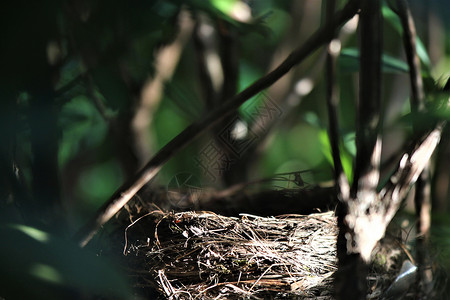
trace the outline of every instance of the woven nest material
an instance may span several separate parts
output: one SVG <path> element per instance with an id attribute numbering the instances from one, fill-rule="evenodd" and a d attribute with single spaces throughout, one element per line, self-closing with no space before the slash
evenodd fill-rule
<path id="1" fill-rule="evenodd" d="M 336 269 L 336 246 L 337 232 L 336 219 L 332 212 L 304 216 L 300 215 L 288 215 L 277 217 L 261 217 L 245 214 L 238 218 L 221 216 L 210 212 L 195 212 L 165 213 L 155 211 L 141 217 L 128 226 L 125 232 L 126 242 L 124 252 L 132 276 L 138 279 L 140 287 L 152 286 L 168 299 L 312 299 L 332 299 L 333 289 L 332 276 Z M 377 275 L 371 274 L 376 286 L 382 281 Z M 371 294 L 378 293 L 374 287 Z M 394 251 L 396 256 L 400 251 Z"/>

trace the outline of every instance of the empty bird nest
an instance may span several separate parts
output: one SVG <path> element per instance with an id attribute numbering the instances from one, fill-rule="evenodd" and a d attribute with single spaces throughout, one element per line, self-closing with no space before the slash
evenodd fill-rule
<path id="1" fill-rule="evenodd" d="M 337 268 L 336 251 L 337 225 L 333 212 L 306 215 L 286 215 L 275 217 L 260 217 L 243 213 L 239 218 L 222 216 L 209 212 L 190 212 L 168 213 L 157 210 L 134 219 L 125 229 L 124 259 L 135 286 L 141 289 L 156 289 L 160 294 L 161 299 L 326 299 L 332 299 L 333 291 L 333 275 Z M 376 257 L 380 257 L 374 266 L 368 279 L 371 294 L 368 298 L 378 298 L 394 279 L 405 256 L 399 244 L 391 241 L 384 247 L 380 246 Z"/>

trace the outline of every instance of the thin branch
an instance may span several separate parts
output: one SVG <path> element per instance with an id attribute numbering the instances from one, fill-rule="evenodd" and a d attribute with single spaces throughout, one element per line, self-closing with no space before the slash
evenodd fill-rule
<path id="1" fill-rule="evenodd" d="M 431 191 L 430 172 L 428 164 L 426 164 L 415 185 L 415 193 L 414 198 L 417 221 L 417 258 L 419 269 L 417 280 L 417 291 L 419 294 L 423 293 L 423 289 L 427 287 L 432 280 L 431 270 L 426 267 L 427 263 L 427 255 L 425 250 L 428 240 L 429 232 L 431 224 Z M 416 32 L 414 22 L 408 4 L 406 0 L 396 0 L 397 6 L 395 10 L 401 21 L 403 32 L 403 42 L 409 67 L 409 71 L 411 88 L 411 105 L 413 128 L 416 134 L 419 130 L 416 118 L 417 114 L 425 109 L 423 83 L 421 75 L 420 61 L 416 51 Z"/>
<path id="2" fill-rule="evenodd" d="M 416 32 L 414 23 L 408 4 L 405 0 L 396 0 L 397 7 L 394 9 L 401 21 L 403 29 L 403 41 L 407 59 L 409 70 L 411 89 L 411 107 L 414 130 L 417 134 L 419 129 L 418 127 L 416 118 L 417 114 L 425 109 L 423 83 L 421 75 L 420 61 L 416 51 Z M 418 235 L 425 239 L 429 232 L 430 224 L 430 207 L 431 209 L 429 170 L 427 166 L 417 182 L 415 197 L 416 211 L 418 218 L 418 222 L 417 226 L 418 230 Z"/>
<path id="3" fill-rule="evenodd" d="M 420 60 L 416 51 L 416 31 L 413 19 L 408 4 L 406 0 L 397 0 L 397 9 L 394 9 L 400 18 L 403 30 L 403 42 L 409 68 L 409 72 L 411 85 L 411 109 L 416 113 L 425 109 L 423 83 L 421 75 Z"/>
<path id="4" fill-rule="evenodd" d="M 201 120 L 189 126 L 159 151 L 147 164 L 141 171 L 139 171 L 131 181 L 124 184 L 98 211 L 94 217 L 84 226 L 80 230 L 74 237 L 81 247 L 85 246 L 93 237 L 97 233 L 98 229 L 111 219 L 137 192 L 156 175 L 165 163 L 176 153 L 186 146 L 188 143 L 227 116 L 235 112 L 241 104 L 263 90 L 268 87 L 289 71 L 293 66 L 299 63 L 320 47 L 331 39 L 338 28 L 351 18 L 357 12 L 359 1 L 354 0 L 350 0 L 346 6 L 339 12 L 338 12 L 330 23 L 315 32 L 304 45 L 295 50 L 273 71 L 259 79 L 243 91 L 227 101 L 222 105 L 207 115 Z"/>
<path id="5" fill-rule="evenodd" d="M 336 80 L 336 66 L 337 60 L 340 50 L 341 43 L 339 39 L 334 38 L 328 45 L 326 59 L 326 95 L 328 114 L 329 125 L 328 132 L 331 147 L 334 166 L 335 187 L 337 194 L 337 198 L 341 203 L 349 200 L 349 193 L 350 189 L 348 180 L 343 170 L 342 163 L 340 157 L 339 142 L 340 140 L 338 114 L 339 99 Z M 337 246 L 339 262 L 341 266 L 346 265 L 346 250 L 345 235 L 343 223 L 346 212 L 346 208 L 342 205 L 338 205 L 337 209 L 338 223 L 341 229 L 339 233 Z M 339 269 L 334 282 L 337 292 L 344 290 L 348 280 L 340 274 L 344 274 L 343 269 Z M 336 0 L 330 0 L 325 2 L 326 8 L 326 23 L 330 22 L 336 8 Z"/>
<path id="6" fill-rule="evenodd" d="M 335 38 L 327 45 L 326 68 L 327 101 L 329 125 L 328 131 L 334 165 L 335 182 L 338 192 L 338 198 L 343 201 L 349 198 L 349 184 L 343 169 L 340 157 L 339 142 L 340 141 L 338 112 L 339 100 L 338 89 L 336 81 L 336 68 L 337 58 L 341 47 L 341 43 L 339 39 Z M 336 4 L 336 0 L 330 0 L 326 2 L 326 22 L 330 22 L 335 11 Z"/>

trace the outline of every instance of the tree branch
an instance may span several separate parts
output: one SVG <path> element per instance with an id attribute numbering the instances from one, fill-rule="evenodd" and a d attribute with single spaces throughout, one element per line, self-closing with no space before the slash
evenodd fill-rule
<path id="1" fill-rule="evenodd" d="M 189 126 L 159 151 L 130 182 L 125 183 L 99 210 L 96 214 L 74 237 L 81 247 L 85 246 L 92 238 L 96 233 L 100 227 L 111 219 L 137 192 L 157 174 L 162 167 L 173 155 L 184 147 L 196 137 L 210 128 L 224 118 L 237 110 L 240 105 L 253 96 L 268 87 L 289 71 L 292 67 L 300 62 L 320 47 L 331 39 L 336 31 L 341 26 L 357 12 L 359 1 L 354 0 L 350 0 L 346 6 L 340 11 L 335 16 L 331 22 L 314 33 L 305 44 L 292 52 L 275 70 L 264 76 L 240 93 L 230 99 L 199 121 Z"/>

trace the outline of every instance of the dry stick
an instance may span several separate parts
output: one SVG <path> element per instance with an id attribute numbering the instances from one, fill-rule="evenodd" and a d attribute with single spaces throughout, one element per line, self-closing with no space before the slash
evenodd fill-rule
<path id="1" fill-rule="evenodd" d="M 331 39 L 338 28 L 355 15 L 359 6 L 359 1 L 355 0 L 350 0 L 344 8 L 335 15 L 333 21 L 317 31 L 309 38 L 305 44 L 292 52 L 276 69 L 264 76 L 240 93 L 228 100 L 224 104 L 207 115 L 201 120 L 190 125 L 161 149 L 135 176 L 131 181 L 126 183 L 116 191 L 112 197 L 99 209 L 94 217 L 77 232 L 74 238 L 83 248 L 93 237 L 97 233 L 98 229 L 111 219 L 139 190 L 155 176 L 166 162 L 175 154 L 201 133 L 212 127 L 225 117 L 231 114 L 243 103 L 250 98 L 271 85 L 290 70 L 293 66 L 299 63 L 316 50 Z"/>
<path id="2" fill-rule="evenodd" d="M 418 218 L 417 227 L 417 258 L 419 269 L 417 280 L 418 293 L 433 280 L 431 272 L 426 266 L 426 246 L 428 238 L 431 220 L 431 185 L 429 175 L 429 165 L 427 164 L 419 177 L 415 186 L 415 204 L 416 214 Z M 416 32 L 414 23 L 407 1 L 403 0 L 396 0 L 397 7 L 396 12 L 400 18 L 403 30 L 403 42 L 409 67 L 409 71 L 411 87 L 411 106 L 414 132 L 417 133 L 419 129 L 415 118 L 417 114 L 425 109 L 423 83 L 421 75 L 420 61 L 416 51 Z"/>
<path id="3" fill-rule="evenodd" d="M 389 181 L 379 194 L 379 202 L 372 209 L 372 219 L 377 221 L 377 226 L 385 231 L 388 225 L 397 212 L 403 200 L 422 172 L 427 165 L 433 153 L 440 141 L 445 122 L 441 122 L 435 126 L 435 128 L 429 131 L 419 140 L 413 144 L 409 151 L 404 154 L 401 159 L 394 174 L 390 177 Z"/>
<path id="4" fill-rule="evenodd" d="M 434 129 L 425 134 L 421 140 L 423 140 L 413 144 L 413 149 L 403 155 L 399 163 L 396 171 L 384 188 L 379 193 L 383 217 L 383 225 L 387 226 L 396 213 L 402 201 L 408 192 L 410 188 L 417 180 L 421 173 L 428 163 L 435 149 L 440 142 L 442 131 L 447 122 L 440 122 Z"/>
<path id="5" fill-rule="evenodd" d="M 414 148 L 403 156 L 399 163 L 396 171 L 389 181 L 380 193 L 380 201 L 383 212 L 380 219 L 382 219 L 380 226 L 386 227 L 390 222 L 398 210 L 403 200 L 420 175 L 427 166 L 432 155 L 440 140 L 445 122 L 442 122 L 437 125 L 435 129 L 425 135 L 421 143 L 416 143 Z M 417 281 L 419 284 L 421 279 L 429 279 L 426 277 L 421 277 L 427 274 L 425 267 L 422 271 L 420 260 L 419 263 L 419 275 Z M 420 294 L 414 295 L 418 298 L 422 298 L 419 296 L 424 296 L 423 291 L 424 291 L 423 286 L 416 286 L 417 290 Z M 418 255 L 418 259 L 420 259 L 420 255 Z"/>

